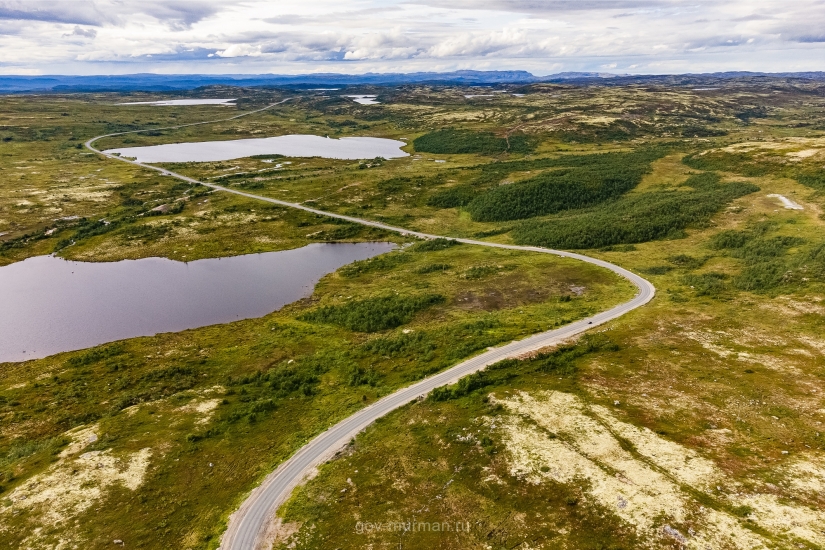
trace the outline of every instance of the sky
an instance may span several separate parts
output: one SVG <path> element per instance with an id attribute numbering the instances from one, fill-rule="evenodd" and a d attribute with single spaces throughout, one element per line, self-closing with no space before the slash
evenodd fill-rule
<path id="1" fill-rule="evenodd" d="M 489 70 L 525 70 L 541 76 L 566 71 L 589 71 L 629 74 L 692 73 L 739 70 L 773 72 L 825 70 L 825 0 L 417 0 L 4 0 L 0 0 L 0 74 L 124 74 L 146 72 L 173 74 L 279 74 L 447 71 L 462 69 Z"/>

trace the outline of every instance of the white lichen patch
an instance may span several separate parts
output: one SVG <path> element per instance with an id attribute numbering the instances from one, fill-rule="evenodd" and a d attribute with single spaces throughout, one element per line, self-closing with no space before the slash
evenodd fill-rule
<path id="1" fill-rule="evenodd" d="M 773 533 L 800 538 L 815 544 L 819 547 L 825 546 L 825 511 L 817 511 L 803 506 L 786 504 L 781 503 L 776 495 L 770 494 L 754 494 L 752 495 L 737 495 L 730 498 L 733 504 L 739 506 L 748 506 L 754 509 L 750 517 L 757 524 Z"/>
<path id="2" fill-rule="evenodd" d="M 815 155 L 821 151 L 821 149 L 806 149 L 800 151 L 790 152 L 786 153 L 786 156 L 791 157 L 791 160 L 799 160 L 811 157 Z"/>
<path id="3" fill-rule="evenodd" d="M 195 413 L 201 416 L 197 421 L 197 423 L 202 424 L 207 423 L 211 418 L 214 413 L 214 411 L 220 404 L 222 400 L 220 399 L 210 399 L 206 400 L 194 401 L 176 409 L 176 412 Z"/>
<path id="4" fill-rule="evenodd" d="M 700 456 L 697 452 L 672 442 L 663 439 L 649 429 L 618 421 L 607 408 L 600 406 L 594 406 L 590 409 L 615 435 L 630 442 L 638 453 L 660 468 L 667 472 L 680 482 L 705 490 L 710 489 L 721 474 L 713 462 Z"/>
<path id="5" fill-rule="evenodd" d="M 102 498 L 109 487 L 118 484 L 132 490 L 137 489 L 142 483 L 147 470 L 152 452 L 148 447 L 121 457 L 113 455 L 111 450 L 86 452 L 76 457 L 64 457 L 54 464 L 44 473 L 34 476 L 25 483 L 14 490 L 8 497 L 9 505 L 0 509 L 0 516 L 24 509 L 30 513 L 39 516 L 37 524 L 53 527 L 74 517 L 86 510 Z"/>
<path id="6" fill-rule="evenodd" d="M 786 474 L 788 475 L 791 488 L 797 491 L 810 493 L 818 495 L 825 494 L 825 460 L 821 459 L 818 460 L 812 459 L 801 459 L 786 468 Z"/>
<path id="7" fill-rule="evenodd" d="M 522 393 L 495 401 L 506 406 L 512 414 L 505 417 L 500 429 L 509 457 L 511 474 L 535 485 L 549 479 L 580 486 L 599 504 L 614 511 L 615 515 L 633 526 L 650 547 L 656 547 L 662 541 L 677 539 L 682 548 L 767 548 L 775 545 L 744 526 L 744 521 L 751 521 L 786 543 L 802 540 L 821 547 L 825 542 L 825 513 L 799 504 L 782 502 L 775 494 L 743 493 L 740 483 L 729 477 L 711 461 L 695 451 L 661 437 L 651 431 L 620 420 L 609 407 L 588 405 L 578 397 L 560 392 L 542 392 L 535 395 Z M 787 471 L 796 484 L 815 491 L 825 479 L 825 471 L 811 461 L 800 461 Z M 704 506 L 694 497 L 697 492 L 720 504 L 712 508 Z M 751 511 L 746 520 L 733 515 L 729 510 L 748 506 Z M 726 487 L 726 495 L 718 494 L 718 486 Z M 680 529 L 686 522 L 692 529 Z"/>
<path id="8" fill-rule="evenodd" d="M 825 146 L 825 138 L 790 137 L 781 140 L 759 141 L 752 141 L 733 144 L 725 147 L 720 150 L 732 153 L 736 153 L 760 150 L 776 151 L 781 150 L 796 149 L 796 151 L 790 151 L 786 154 L 792 157 L 805 158 L 811 156 L 820 150 L 820 148 Z M 812 149 L 815 153 L 809 153 Z"/>
<path id="9" fill-rule="evenodd" d="M 89 445 L 98 441 L 99 426 L 96 424 L 88 427 L 80 426 L 69 431 L 64 434 L 72 440 L 67 447 L 63 449 L 59 455 L 62 459 L 77 454 Z"/>

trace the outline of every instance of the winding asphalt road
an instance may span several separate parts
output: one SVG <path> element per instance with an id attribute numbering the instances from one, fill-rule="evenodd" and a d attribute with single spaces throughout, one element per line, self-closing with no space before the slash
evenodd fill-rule
<path id="1" fill-rule="evenodd" d="M 446 370 L 386 396 L 336 424 L 310 441 L 268 476 L 248 497 L 231 517 L 222 541 L 221 550 L 267 550 L 267 536 L 278 508 L 313 469 L 331 458 L 353 438 L 377 419 L 402 406 L 426 395 L 435 388 L 453 383 L 496 362 L 556 344 L 620 316 L 649 302 L 654 297 L 655 289 L 649 281 L 623 268 L 608 262 L 576 253 L 537 247 L 510 245 L 458 238 L 459 243 L 549 254 L 578 260 L 605 268 L 629 280 L 638 290 L 637 294 L 629 301 L 585 319 L 489 350 Z M 105 137 L 157 130 L 151 129 L 107 134 L 90 139 L 85 145 L 90 150 L 106 157 L 146 168 L 190 183 L 203 185 L 213 189 L 279 205 L 423 239 L 433 239 L 441 236 L 418 232 L 377 222 L 314 209 L 301 204 L 288 202 L 249 193 L 198 180 L 155 166 L 145 164 L 100 151 L 93 146 L 94 142 Z M 225 119 L 174 126 L 160 129 L 171 129 L 232 120 L 268 109 L 291 99 L 289 98 L 264 108 Z"/>

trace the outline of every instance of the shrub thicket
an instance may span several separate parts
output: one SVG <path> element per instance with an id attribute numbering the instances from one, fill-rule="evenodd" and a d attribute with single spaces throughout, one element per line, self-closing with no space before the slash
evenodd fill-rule
<path id="1" fill-rule="evenodd" d="M 635 243 L 680 236 L 683 229 L 691 225 L 706 221 L 731 200 L 756 191 L 758 187 L 751 184 L 738 182 L 721 184 L 716 174 L 702 174 L 691 176 L 685 184 L 693 190 L 660 190 L 623 197 L 618 200 L 603 204 L 592 210 L 551 221 L 530 221 L 516 227 L 512 234 L 517 243 L 561 248 L 595 248 L 624 243 Z"/>
<path id="2" fill-rule="evenodd" d="M 708 244 L 711 249 L 726 250 L 730 256 L 741 259 L 745 265 L 742 271 L 732 279 L 732 284 L 736 289 L 759 292 L 768 291 L 786 283 L 791 283 L 801 278 L 800 270 L 811 271 L 816 277 L 817 269 L 817 248 L 800 258 L 789 257 L 787 253 L 791 248 L 804 244 L 804 240 L 791 236 L 776 236 L 768 237 L 764 235 L 771 227 L 767 224 L 758 224 L 746 231 L 730 230 L 723 231 L 713 236 Z M 702 292 L 707 295 L 712 292 Z"/>
<path id="3" fill-rule="evenodd" d="M 570 375 L 575 374 L 577 360 L 591 353 L 606 351 L 619 351 L 619 346 L 604 334 L 590 334 L 585 336 L 576 344 L 560 346 L 552 352 L 539 354 L 528 360 L 507 359 L 491 365 L 487 369 L 462 378 L 457 384 L 433 389 L 428 398 L 433 401 L 444 401 L 461 398 L 487 386 L 496 385 L 509 378 L 507 374 L 497 375 L 496 371 L 506 371 L 515 367 L 527 367 L 528 370 L 557 375 Z"/>
<path id="4" fill-rule="evenodd" d="M 498 193 L 504 192 L 509 200 L 516 200 L 522 186 L 527 186 L 527 191 L 532 192 L 531 185 L 546 181 L 552 187 L 543 193 L 543 200 L 553 200 L 548 195 L 557 189 L 551 185 L 557 177 L 574 178 L 580 169 L 584 178 L 592 178 L 591 172 L 595 171 L 609 177 L 612 174 L 621 174 L 628 170 L 645 172 L 651 162 L 665 155 L 670 149 L 664 146 L 643 149 L 629 153 L 602 153 L 583 155 L 568 155 L 551 158 L 525 159 L 503 162 L 493 162 L 476 167 L 481 172 L 472 182 L 442 190 L 430 196 L 426 204 L 439 208 L 450 208 L 468 205 L 478 197 L 483 197 L 485 192 Z M 510 174 L 516 172 L 539 171 L 553 168 L 567 168 L 565 172 L 542 174 L 528 180 L 507 186 L 506 191 L 497 191 L 501 182 Z M 495 197 L 479 198 L 478 207 L 490 200 L 495 200 Z M 519 219 L 523 215 L 507 219 Z"/>
<path id="5" fill-rule="evenodd" d="M 429 252 L 442 250 L 463 244 L 460 242 L 452 239 L 440 238 L 434 238 L 436 239 L 425 240 L 414 245 L 410 250 L 413 252 Z"/>
<path id="6" fill-rule="evenodd" d="M 620 196 L 635 187 L 649 168 L 649 163 L 605 164 L 573 168 L 565 170 L 548 172 L 520 183 L 497 187 L 478 196 L 466 206 L 474 221 L 503 221 L 528 218 L 573 209 L 584 208 Z"/>
<path id="7" fill-rule="evenodd" d="M 443 303 L 446 298 L 436 293 L 416 296 L 405 296 L 391 295 L 350 302 L 342 305 L 322 307 L 301 316 L 301 320 L 338 325 L 357 332 L 375 332 L 397 327 L 410 322 L 415 314 L 434 305 Z"/>

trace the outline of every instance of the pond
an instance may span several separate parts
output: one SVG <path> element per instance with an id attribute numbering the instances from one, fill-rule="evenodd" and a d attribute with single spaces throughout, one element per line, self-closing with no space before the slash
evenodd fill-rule
<path id="1" fill-rule="evenodd" d="M 337 139 L 312 135 L 297 134 L 265 138 L 242 139 L 236 140 L 180 143 L 111 149 L 104 152 L 111 154 L 118 154 L 146 163 L 223 161 L 252 156 L 278 154 L 290 157 L 316 157 L 347 160 L 370 159 L 377 157 L 388 159 L 409 156 L 399 148 L 407 145 L 403 141 L 371 137 L 348 137 Z"/>
<path id="2" fill-rule="evenodd" d="M 151 258 L 102 263 L 69 261 L 53 256 L 38 256 L 0 268 L 0 362 L 19 361 L 44 357 L 58 352 L 81 349 L 120 339 L 157 334 L 263 316 L 310 294 L 321 277 L 351 262 L 369 258 L 393 250 L 396 244 L 379 243 L 318 243 L 291 250 L 194 261 L 185 263 L 162 258 Z"/>

